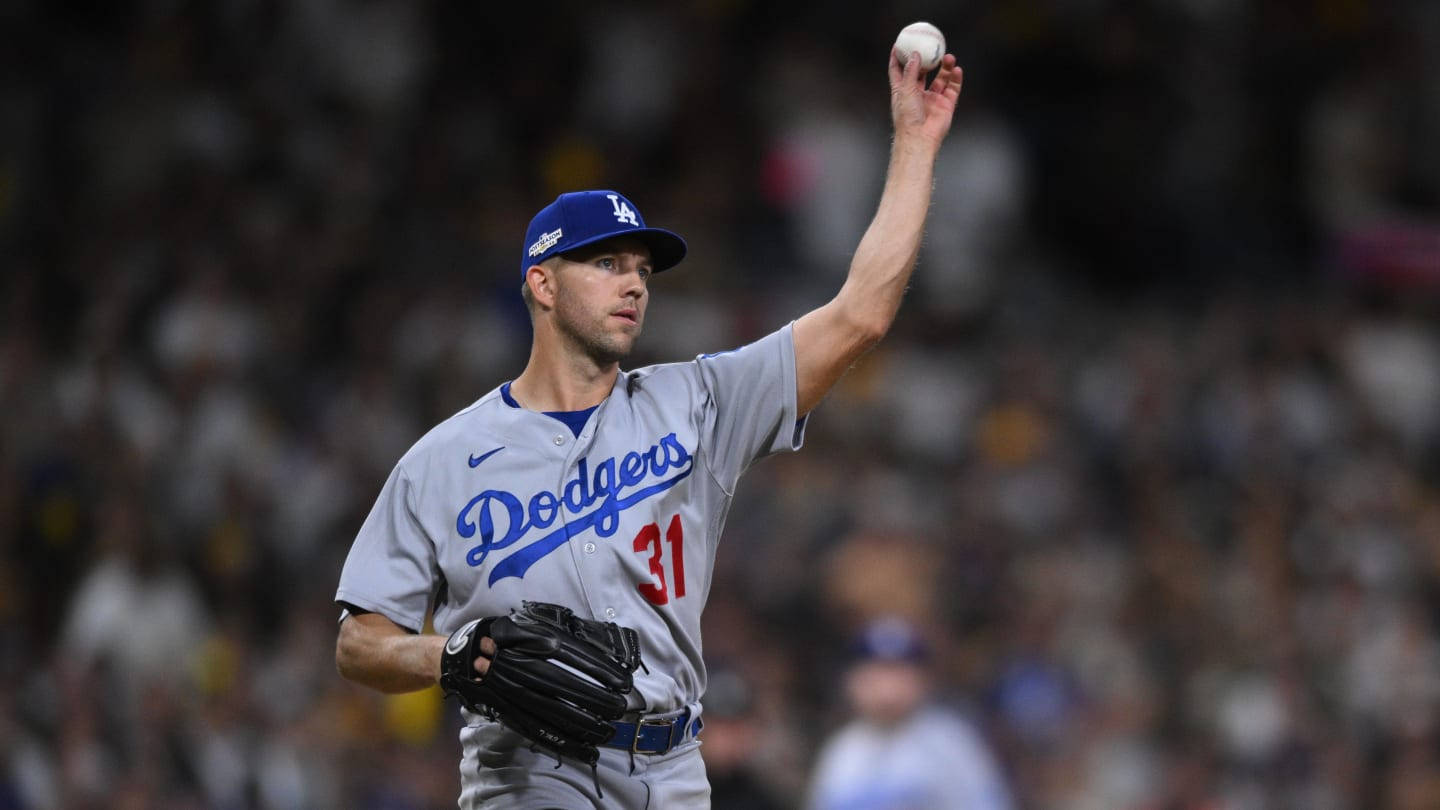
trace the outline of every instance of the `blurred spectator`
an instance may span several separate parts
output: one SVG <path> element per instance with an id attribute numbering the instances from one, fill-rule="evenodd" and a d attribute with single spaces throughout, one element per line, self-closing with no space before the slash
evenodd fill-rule
<path id="1" fill-rule="evenodd" d="M 764 715 L 757 715 L 748 684 L 736 670 L 717 666 L 709 669 L 708 684 L 703 700 L 705 724 L 702 751 L 711 788 L 711 806 L 716 810 L 778 810 L 784 805 L 765 781 L 757 762 L 765 749 L 756 742 L 768 732 Z"/>
<path id="2" fill-rule="evenodd" d="M 883 619 L 868 625 L 851 652 L 851 666 L 844 676 L 845 694 L 856 717 L 833 735 L 820 750 L 806 806 L 819 810 L 898 810 L 905 809 L 1008 810 L 1013 804 L 997 763 L 979 733 L 957 714 L 932 702 L 927 646 L 913 626 L 899 619 Z"/>
<path id="3" fill-rule="evenodd" d="M 131 709 L 147 684 L 168 683 L 175 685 L 186 676 L 192 657 L 209 630 L 208 614 L 192 579 L 154 538 L 145 536 L 148 528 L 139 511 L 139 504 L 123 496 L 107 498 L 97 516 L 100 523 L 99 557 L 74 591 L 59 646 L 67 665 L 82 673 L 102 664 L 108 678 L 114 678 Z"/>

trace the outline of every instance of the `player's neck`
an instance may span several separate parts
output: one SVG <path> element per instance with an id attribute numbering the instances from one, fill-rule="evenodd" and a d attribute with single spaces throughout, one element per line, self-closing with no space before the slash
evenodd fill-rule
<path id="1" fill-rule="evenodd" d="M 601 367 L 588 358 L 577 356 L 553 357 L 533 349 L 530 360 L 523 372 L 511 382 L 510 395 L 524 408 L 535 411 L 576 411 L 596 406 L 610 394 L 620 369 L 617 361 Z"/>

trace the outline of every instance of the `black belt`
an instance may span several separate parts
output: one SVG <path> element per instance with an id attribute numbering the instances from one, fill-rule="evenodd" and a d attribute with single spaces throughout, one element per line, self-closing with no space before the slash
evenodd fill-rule
<path id="1" fill-rule="evenodd" d="M 607 747 L 630 751 L 634 753 L 655 755 L 664 754 L 699 734 L 704 725 L 700 717 L 694 717 L 693 722 L 688 708 L 677 716 L 669 719 L 632 722 L 617 721 L 610 724 L 615 730 L 610 740 L 602 744 Z"/>

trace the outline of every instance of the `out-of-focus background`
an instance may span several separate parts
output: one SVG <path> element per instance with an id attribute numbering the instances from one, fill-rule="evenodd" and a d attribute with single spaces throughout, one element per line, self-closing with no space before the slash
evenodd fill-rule
<path id="1" fill-rule="evenodd" d="M 734 503 L 706 616 L 706 650 L 732 695 L 715 705 L 753 722 L 752 755 L 730 753 L 772 806 L 799 806 L 820 744 L 851 716 L 840 687 L 848 641 L 866 620 L 898 613 L 931 639 L 939 700 L 964 714 L 993 749 L 1021 808 L 1440 808 L 1440 4 L 1423 0 L 990 0 L 872 3 L 489 4 L 451 0 L 245 0 L 70 3 L 12 0 L 0 9 L 0 807 L 452 808 L 458 785 L 455 711 L 430 693 L 383 699 L 334 674 L 335 584 L 347 546 L 394 461 L 424 430 L 522 369 L 530 336 L 514 272 L 527 217 L 565 188 L 614 187 L 691 243 L 685 267 L 659 278 L 637 365 L 730 347 L 760 336 L 833 295 L 875 203 L 888 152 L 886 53 L 897 30 L 917 18 L 938 23 L 967 72 L 961 106 L 939 161 L 927 242 L 898 326 L 816 412 L 804 451 L 753 468 Z"/>

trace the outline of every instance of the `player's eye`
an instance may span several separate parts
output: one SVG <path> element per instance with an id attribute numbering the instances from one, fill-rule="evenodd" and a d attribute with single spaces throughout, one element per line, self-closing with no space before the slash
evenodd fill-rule
<path id="1" fill-rule="evenodd" d="M 641 267 L 638 271 L 640 276 L 642 280 L 648 280 L 653 273 L 652 269 L 648 267 Z"/>
<path id="2" fill-rule="evenodd" d="M 601 267 L 607 269 L 613 269 L 616 265 L 615 259 L 611 257 L 602 257 L 597 260 L 597 264 Z"/>

